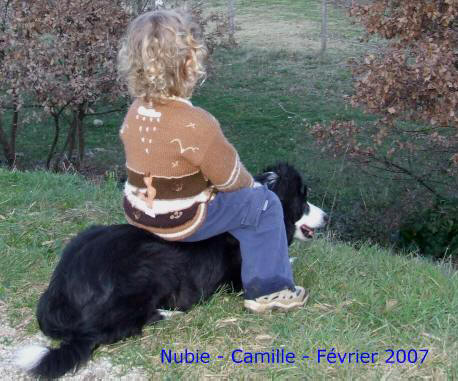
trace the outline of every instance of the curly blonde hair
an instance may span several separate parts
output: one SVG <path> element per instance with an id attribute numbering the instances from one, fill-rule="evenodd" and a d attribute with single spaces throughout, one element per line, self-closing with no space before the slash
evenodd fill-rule
<path id="1" fill-rule="evenodd" d="M 132 21 L 122 42 L 118 57 L 118 75 L 127 82 L 129 93 L 134 97 L 139 97 L 149 101 L 162 101 L 168 98 L 179 97 L 190 98 L 196 84 L 205 74 L 204 62 L 207 56 L 207 50 L 203 40 L 199 26 L 190 20 L 189 16 L 173 10 L 161 10 L 142 14 Z"/>

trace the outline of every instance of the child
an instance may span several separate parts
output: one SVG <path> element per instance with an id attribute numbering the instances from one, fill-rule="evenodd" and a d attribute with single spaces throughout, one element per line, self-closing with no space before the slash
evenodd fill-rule
<path id="1" fill-rule="evenodd" d="M 210 114 L 189 101 L 196 83 L 205 75 L 203 64 L 207 53 L 198 26 L 177 11 L 163 11 L 147 12 L 138 17 L 130 24 L 119 54 L 119 73 L 127 82 L 130 93 L 135 99 L 125 118 L 120 134 L 125 150 L 128 179 L 125 185 L 123 205 L 128 222 L 167 240 L 200 241 L 227 231 L 239 240 L 242 258 L 242 280 L 244 288 L 245 307 L 254 312 L 264 312 L 275 308 L 287 310 L 304 305 L 308 296 L 304 288 L 294 286 L 288 254 L 287 241 L 281 204 L 277 196 L 261 184 L 256 184 L 241 162 L 235 149 L 225 138 L 217 120 Z"/>

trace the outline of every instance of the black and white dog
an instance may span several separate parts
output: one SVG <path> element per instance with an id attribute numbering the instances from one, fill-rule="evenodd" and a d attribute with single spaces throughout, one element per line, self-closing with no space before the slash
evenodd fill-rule
<path id="1" fill-rule="evenodd" d="M 101 344 L 113 343 L 127 337 L 141 334 L 144 325 L 166 318 L 168 310 L 186 311 L 199 301 L 208 297 L 224 284 L 230 284 L 236 290 L 241 290 L 241 260 L 238 241 L 226 233 L 203 241 L 191 243 L 167 242 L 131 225 L 114 225 L 110 226 L 94 226 L 81 233 L 67 245 L 55 270 L 48 288 L 41 297 L 37 309 L 37 317 L 40 328 L 46 336 L 62 341 L 59 348 L 52 349 L 36 346 L 26 347 L 17 354 L 17 364 L 37 376 L 56 378 L 86 362 L 95 348 Z M 313 237 L 314 229 L 323 227 L 328 219 L 324 212 L 306 201 L 307 192 L 300 175 L 293 167 L 287 164 L 280 164 L 255 177 L 257 181 L 265 184 L 280 197 L 283 207 L 289 245 L 294 237 L 303 240 Z"/>

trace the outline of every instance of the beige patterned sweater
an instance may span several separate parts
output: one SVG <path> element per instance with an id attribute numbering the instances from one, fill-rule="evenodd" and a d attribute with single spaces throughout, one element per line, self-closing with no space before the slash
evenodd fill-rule
<path id="1" fill-rule="evenodd" d="M 125 185 L 123 205 L 128 222 L 151 232 L 167 240 L 180 240 L 193 234 L 205 220 L 208 203 L 216 191 L 232 191 L 245 187 L 252 187 L 254 182 L 252 177 L 243 166 L 235 149 L 225 138 L 217 120 L 210 114 L 202 109 L 194 106 L 186 99 L 176 98 L 164 104 L 147 103 L 140 99 L 135 100 L 128 111 L 119 134 L 125 150 L 128 179 Z"/>

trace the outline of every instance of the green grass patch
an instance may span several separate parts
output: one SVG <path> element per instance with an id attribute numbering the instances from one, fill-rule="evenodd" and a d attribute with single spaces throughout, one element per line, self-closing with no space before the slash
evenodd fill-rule
<path id="1" fill-rule="evenodd" d="M 143 367 L 150 377 L 182 379 L 209 377 L 238 378 L 292 377 L 376 379 L 389 375 L 394 378 L 415 377 L 452 378 L 458 376 L 458 324 L 456 312 L 458 308 L 458 276 L 450 267 L 437 265 L 416 257 L 397 256 L 376 246 L 362 245 L 358 250 L 348 245 L 332 243 L 329 239 L 323 238 L 310 244 L 294 243 L 290 251 L 297 259 L 294 265 L 296 283 L 303 285 L 312 292 L 306 308 L 289 314 L 277 313 L 259 316 L 246 312 L 242 306 L 242 297 L 223 290 L 208 301 L 200 304 L 183 316 L 145 328 L 144 335 L 98 349 L 96 356 L 107 356 L 115 363 L 123 366 L 126 372 L 133 367 Z M 38 297 L 45 288 L 63 247 L 76 233 L 93 224 L 107 224 L 123 222 L 120 204 L 121 192 L 112 177 L 96 186 L 78 175 L 59 175 L 42 172 L 8 172 L 0 169 L 0 186 L 3 191 L 0 202 L 0 298 L 7 303 L 12 327 L 24 324 L 30 334 L 38 331 L 33 316 Z M 231 352 L 238 348 L 251 352 L 270 352 L 277 349 L 295 353 L 296 357 L 311 356 L 311 360 L 298 359 L 295 364 L 236 364 L 231 361 Z M 318 349 L 333 349 L 337 352 L 378 352 L 380 357 L 376 364 L 333 364 L 317 361 Z M 160 355 L 162 349 L 178 352 L 186 350 L 208 352 L 213 360 L 208 364 L 162 364 Z M 384 364 L 387 358 L 386 349 L 429 349 L 425 364 Z"/>
<path id="2" fill-rule="evenodd" d="M 43 172 L 33 172 L 25 173 L 0 171 L 0 183 L 3 190 L 0 199 L 0 268 L 1 266 L 0 298 L 5 298 L 7 294 L 21 295 L 18 299 L 11 299 L 13 306 L 25 306 L 30 309 L 34 309 L 37 295 L 41 292 L 57 260 L 59 251 L 75 233 L 92 224 L 99 223 L 114 223 L 122 218 L 120 193 L 114 181 L 106 183 L 103 188 L 95 187 L 78 175 L 59 176 Z M 19 308 L 13 314 L 17 320 L 24 315 L 20 312 L 30 313 Z"/>

